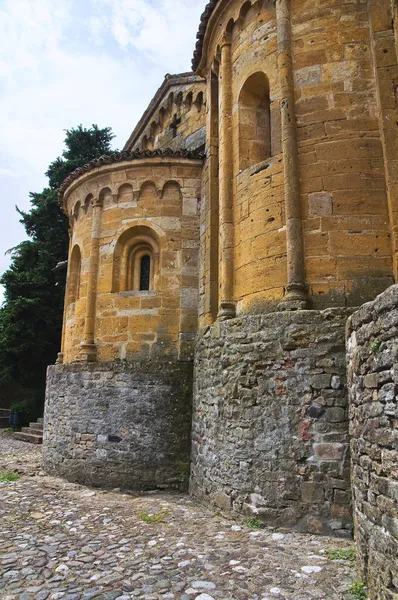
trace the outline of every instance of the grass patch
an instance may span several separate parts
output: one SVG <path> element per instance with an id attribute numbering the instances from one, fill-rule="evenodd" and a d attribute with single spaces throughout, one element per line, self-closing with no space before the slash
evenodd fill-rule
<path id="1" fill-rule="evenodd" d="M 326 549 L 325 554 L 330 560 L 340 560 L 355 561 L 356 557 L 356 552 L 355 548 L 350 548 L 346 549 Z"/>
<path id="2" fill-rule="evenodd" d="M 0 482 L 10 482 L 17 481 L 20 477 L 21 476 L 17 473 L 13 472 L 3 472 L 5 473 L 0 473 Z"/>
<path id="3" fill-rule="evenodd" d="M 244 523 L 245 526 L 250 528 L 253 529 L 261 529 L 265 527 L 264 523 L 260 520 L 254 517 L 250 517 L 252 518 L 248 518 Z"/>
<path id="4" fill-rule="evenodd" d="M 348 590 L 351 595 L 357 600 L 367 600 L 367 594 L 366 587 L 363 581 L 359 580 L 352 582 L 352 584 Z"/>
<path id="5" fill-rule="evenodd" d="M 381 341 L 376 339 L 370 346 L 370 353 L 372 354 L 376 353 L 379 349 L 381 345 L 382 342 Z"/>
<path id="6" fill-rule="evenodd" d="M 14 433 L 14 431 L 12 427 L 8 427 L 2 430 L 3 435 L 10 435 Z"/>
<path id="7" fill-rule="evenodd" d="M 153 524 L 160 523 L 164 522 L 165 519 L 168 514 L 169 510 L 163 510 L 155 514 L 150 514 L 146 512 L 142 512 L 138 514 L 139 518 L 146 523 Z"/>

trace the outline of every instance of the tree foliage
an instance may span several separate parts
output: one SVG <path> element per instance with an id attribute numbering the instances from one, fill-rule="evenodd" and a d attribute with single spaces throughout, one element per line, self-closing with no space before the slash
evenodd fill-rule
<path id="1" fill-rule="evenodd" d="M 77 128 L 66 130 L 66 137 L 64 141 L 67 148 L 62 153 L 63 158 L 59 157 L 50 164 L 45 174 L 49 179 L 49 184 L 51 189 L 55 190 L 59 188 L 66 177 L 77 168 L 100 156 L 111 152 L 111 142 L 114 136 L 110 127 L 100 129 L 97 125 L 92 125 L 91 129 L 85 129 L 80 124 Z"/>
<path id="2" fill-rule="evenodd" d="M 29 238 L 11 250 L 12 259 L 10 267 L 0 278 L 0 282 L 5 288 L 5 300 L 0 310 L 0 388 L 15 387 L 25 390 L 25 394 L 34 399 L 39 411 L 43 401 L 46 367 L 55 361 L 60 344 L 65 286 L 65 272 L 53 272 L 54 266 L 67 259 L 68 247 L 68 222 L 59 205 L 56 190 L 74 169 L 103 154 L 111 151 L 111 141 L 114 137 L 110 128 L 99 129 L 95 124 L 89 130 L 79 126 L 66 131 L 64 154 L 50 164 L 46 174 L 49 178 L 49 187 L 38 193 L 30 193 L 31 209 L 27 212 L 17 209 Z"/>

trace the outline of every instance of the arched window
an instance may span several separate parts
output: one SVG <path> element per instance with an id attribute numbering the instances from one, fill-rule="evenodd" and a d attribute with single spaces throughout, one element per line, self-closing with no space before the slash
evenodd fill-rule
<path id="1" fill-rule="evenodd" d="M 265 74 L 261 72 L 257 72 L 250 76 L 243 85 L 239 97 L 239 168 L 241 171 L 258 163 L 265 160 L 271 156 L 271 134 L 270 111 L 270 100 L 269 81 Z"/>
<path id="2" fill-rule="evenodd" d="M 112 286 L 113 292 L 128 291 L 154 291 L 158 289 L 159 277 L 159 242 L 156 234 L 150 227 L 144 226 L 136 226 L 129 229 L 122 234 L 117 242 L 114 255 L 113 282 Z"/>
<path id="3" fill-rule="evenodd" d="M 135 244 L 132 245 L 128 258 L 127 267 L 126 290 L 135 291 L 150 291 L 154 289 L 153 274 L 154 276 L 153 269 L 154 258 L 153 247 L 142 239 L 137 239 Z"/>
<path id="4" fill-rule="evenodd" d="M 77 301 L 80 297 L 81 264 L 81 254 L 79 246 L 75 245 L 72 251 L 70 261 L 68 278 L 67 295 L 67 303 L 68 305 Z"/>
<path id="5" fill-rule="evenodd" d="M 150 276 L 151 258 L 147 253 L 141 257 L 140 266 L 140 285 L 139 287 L 140 291 L 145 291 L 150 290 Z"/>

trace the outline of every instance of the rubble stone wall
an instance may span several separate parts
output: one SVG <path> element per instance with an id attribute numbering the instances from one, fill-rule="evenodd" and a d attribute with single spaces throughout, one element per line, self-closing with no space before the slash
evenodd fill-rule
<path id="1" fill-rule="evenodd" d="M 375 301 L 362 306 L 348 321 L 348 382 L 350 405 L 350 424 L 352 467 L 352 490 L 355 525 L 360 571 L 368 586 L 371 600 L 398 600 L 398 409 L 397 396 L 398 374 L 398 286 L 394 285 L 377 297 Z"/>
<path id="2" fill-rule="evenodd" d="M 142 361 L 99 364 L 95 363 L 55 365 L 48 368 L 46 401 L 44 422 L 43 467 L 48 473 L 87 485 L 106 488 L 145 489 L 165 488 L 186 489 L 189 470 L 192 389 L 192 362 Z"/>
<path id="3" fill-rule="evenodd" d="M 336 308 L 323 311 L 300 311 L 241 317 L 209 326 L 199 338 L 196 351 L 192 442 L 193 446 L 190 487 L 193 495 L 225 510 L 256 515 L 269 524 L 290 527 L 305 531 L 349 535 L 351 526 L 348 439 L 347 396 L 345 381 L 345 325 L 348 311 Z"/>

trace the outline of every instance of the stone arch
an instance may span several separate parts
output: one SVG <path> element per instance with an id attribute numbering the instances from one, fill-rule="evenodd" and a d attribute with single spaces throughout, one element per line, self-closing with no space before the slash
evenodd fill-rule
<path id="1" fill-rule="evenodd" d="M 161 132 L 164 128 L 165 121 L 166 115 L 166 111 L 164 107 L 161 107 L 159 113 L 159 127 Z"/>
<path id="2" fill-rule="evenodd" d="M 120 235 L 115 247 L 113 265 L 112 292 L 130 291 L 154 291 L 159 289 L 160 242 L 158 234 L 152 226 L 145 225 L 137 223 L 127 229 Z M 142 290 L 143 278 L 143 257 L 149 257 L 149 262 L 148 285 Z"/>
<path id="3" fill-rule="evenodd" d="M 238 106 L 239 156 L 239 168 L 241 171 L 262 161 L 265 160 L 271 156 L 271 130 L 270 107 L 270 89 L 268 77 L 262 72 L 256 72 L 248 77 L 242 87 L 239 95 Z"/>
<path id="4" fill-rule="evenodd" d="M 158 191 L 154 182 L 149 180 L 144 182 L 143 182 L 140 188 L 138 200 L 141 201 L 151 201 L 157 198 L 158 196 Z"/>
<path id="5" fill-rule="evenodd" d="M 165 198 L 172 201 L 181 201 L 182 197 L 181 186 L 177 181 L 173 180 L 169 180 L 164 184 L 161 195 L 161 199 Z"/>
<path id="6" fill-rule="evenodd" d="M 86 197 L 84 203 L 84 211 L 86 215 L 92 207 L 93 198 L 94 198 L 92 193 L 89 193 Z"/>
<path id="7" fill-rule="evenodd" d="M 187 95 L 185 99 L 185 107 L 187 111 L 191 110 L 193 101 L 193 94 L 191 90 Z"/>
<path id="8" fill-rule="evenodd" d="M 118 203 L 123 203 L 132 202 L 134 197 L 133 186 L 129 183 L 124 183 L 119 187 L 117 195 L 117 199 Z"/>
<path id="9" fill-rule="evenodd" d="M 146 135 L 144 135 L 144 137 L 142 139 L 142 150 L 144 150 L 148 149 L 148 139 Z"/>
<path id="10" fill-rule="evenodd" d="M 105 187 L 100 191 L 99 195 L 99 199 L 101 203 L 104 208 L 108 206 L 112 203 L 112 193 L 110 188 L 109 187 Z"/>
<path id="11" fill-rule="evenodd" d="M 159 125 L 154 120 L 151 124 L 150 130 L 150 134 L 151 138 L 152 139 L 154 144 L 156 144 L 159 132 Z"/>
<path id="12" fill-rule="evenodd" d="M 203 93 L 201 90 L 197 95 L 196 99 L 195 100 L 195 105 L 199 113 L 202 110 L 204 98 Z"/>
<path id="13" fill-rule="evenodd" d="M 82 209 L 80 201 L 77 201 L 74 206 L 73 208 L 72 215 L 74 219 L 75 222 L 77 222 L 80 218 L 82 215 Z"/>
<path id="14" fill-rule="evenodd" d="M 181 108 L 183 101 L 183 92 L 181 91 L 179 92 L 178 93 L 176 99 L 176 105 L 178 108 L 179 109 Z"/>
<path id="15" fill-rule="evenodd" d="M 80 295 L 81 271 L 81 252 L 80 248 L 77 243 L 73 248 L 71 254 L 70 260 L 68 277 L 67 294 L 67 305 L 74 303 L 79 299 Z"/>
<path id="16" fill-rule="evenodd" d="M 239 17 L 238 17 L 241 22 L 245 20 L 249 12 L 252 7 L 252 2 L 249 0 L 245 1 L 240 8 L 239 13 Z"/>

